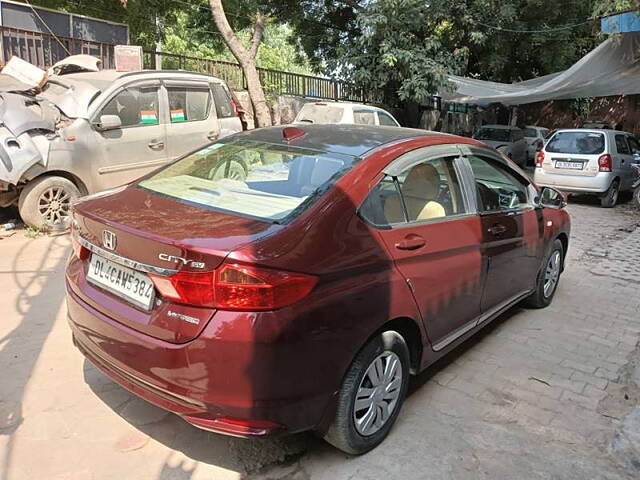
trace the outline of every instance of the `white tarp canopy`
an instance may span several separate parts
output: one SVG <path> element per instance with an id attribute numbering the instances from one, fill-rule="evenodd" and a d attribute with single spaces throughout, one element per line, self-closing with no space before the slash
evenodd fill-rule
<path id="1" fill-rule="evenodd" d="M 453 102 L 479 104 L 500 103 L 507 105 L 516 105 L 558 99 L 568 99 L 636 94 L 640 94 L 640 32 L 624 34 L 610 38 L 565 71 L 513 84 L 498 83 L 451 75 L 449 79 L 456 87 L 456 92 L 442 94 L 443 98 Z"/>

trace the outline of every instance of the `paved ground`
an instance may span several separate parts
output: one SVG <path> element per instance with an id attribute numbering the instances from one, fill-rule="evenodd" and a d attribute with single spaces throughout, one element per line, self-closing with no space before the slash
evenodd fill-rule
<path id="1" fill-rule="evenodd" d="M 510 478 L 638 478 L 640 474 L 640 354 L 639 277 L 640 214 L 624 206 L 607 211 L 585 201 L 569 205 L 575 226 L 568 264 L 553 306 L 543 311 L 512 310 L 477 337 L 417 378 L 399 420 L 385 444 L 367 455 L 351 459 L 308 434 L 275 441 L 246 441 L 205 433 L 139 400 L 101 375 L 72 346 L 65 318 L 63 268 L 70 249 L 67 236 L 28 239 L 22 231 L 0 241 L 0 391 L 0 480 L 45 479 L 204 479 L 251 478 L 301 480 L 305 479 Z"/>

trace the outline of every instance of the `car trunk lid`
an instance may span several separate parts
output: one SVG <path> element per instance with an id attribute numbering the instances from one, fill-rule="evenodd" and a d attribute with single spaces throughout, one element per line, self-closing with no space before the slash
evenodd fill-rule
<path id="1" fill-rule="evenodd" d="M 82 201 L 75 206 L 74 234 L 92 250 L 91 257 L 86 260 L 78 294 L 95 309 L 126 326 L 156 338 L 175 343 L 182 343 L 197 337 L 205 327 L 214 312 L 214 308 L 183 305 L 164 299 L 151 287 L 149 299 L 151 303 L 148 309 L 130 296 L 130 290 L 126 295 L 107 280 L 104 284 L 94 270 L 93 279 L 89 272 L 90 267 L 113 273 L 111 279 L 116 278 L 116 285 L 120 286 L 117 276 L 123 271 L 123 284 L 131 268 L 142 275 L 131 280 L 150 281 L 149 274 L 168 275 L 177 271 L 198 273 L 213 272 L 224 260 L 230 252 L 279 228 L 279 226 L 200 208 L 146 192 L 136 187 L 130 187 L 117 194 L 95 197 Z M 94 256 L 104 265 L 96 267 Z"/>
<path id="2" fill-rule="evenodd" d="M 542 163 L 542 168 L 545 173 L 576 176 L 593 177 L 599 173 L 599 158 L 606 153 L 606 137 L 603 132 L 583 130 L 572 130 L 570 131 L 559 131 L 551 137 L 544 149 L 544 159 Z"/>

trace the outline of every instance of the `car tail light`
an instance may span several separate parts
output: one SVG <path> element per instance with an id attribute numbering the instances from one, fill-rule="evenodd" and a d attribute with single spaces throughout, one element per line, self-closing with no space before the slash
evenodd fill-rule
<path id="1" fill-rule="evenodd" d="M 544 142 L 542 140 L 538 140 L 536 143 L 536 151 L 540 152 L 543 148 L 544 146 Z"/>
<path id="2" fill-rule="evenodd" d="M 612 170 L 612 163 L 613 163 L 611 155 L 607 154 L 603 154 L 598 160 L 599 170 L 601 172 L 611 172 Z"/>
<path id="3" fill-rule="evenodd" d="M 538 151 L 536 155 L 536 166 L 538 167 L 542 167 L 543 161 L 544 163 L 545 156 L 544 152 L 540 151 Z"/>
<path id="4" fill-rule="evenodd" d="M 230 94 L 231 94 L 232 106 L 234 110 L 234 115 L 240 119 L 242 126 L 244 132 L 248 129 L 248 125 L 245 119 L 244 114 L 245 112 L 243 107 L 233 90 L 229 90 Z"/>
<path id="5" fill-rule="evenodd" d="M 179 272 L 175 274 L 167 277 L 150 274 L 149 275 L 158 291 L 163 297 L 176 302 L 199 306 L 213 306 L 214 280 L 214 276 L 213 272 Z"/>
<path id="6" fill-rule="evenodd" d="M 160 295 L 170 300 L 191 305 L 208 306 L 224 310 L 260 311 L 277 309 L 295 303 L 310 293 L 317 282 L 317 278 L 309 275 L 249 266 L 231 265 L 227 264 L 214 272 L 180 272 L 168 277 L 150 275 Z"/>
<path id="7" fill-rule="evenodd" d="M 82 261 L 87 260 L 90 254 L 89 249 L 79 243 L 74 234 L 71 235 L 72 248 L 76 257 Z"/>
<path id="8" fill-rule="evenodd" d="M 215 282 L 215 301 L 217 308 L 229 310 L 274 310 L 295 303 L 310 293 L 317 282 L 317 277 L 303 274 L 254 267 L 235 265 L 224 265 L 220 270 L 216 271 Z"/>

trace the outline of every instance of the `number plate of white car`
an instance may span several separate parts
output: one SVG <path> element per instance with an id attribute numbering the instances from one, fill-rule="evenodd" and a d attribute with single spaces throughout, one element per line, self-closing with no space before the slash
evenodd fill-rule
<path id="1" fill-rule="evenodd" d="M 87 280 L 91 283 L 110 292 L 147 311 L 150 311 L 155 295 L 155 290 L 153 284 L 147 275 L 116 263 L 98 255 L 92 254 L 89 264 L 87 276 Z"/>
<path id="2" fill-rule="evenodd" d="M 582 170 L 584 166 L 584 162 L 578 162 L 560 161 L 556 161 L 555 164 L 556 168 L 563 169 L 567 169 Z"/>

